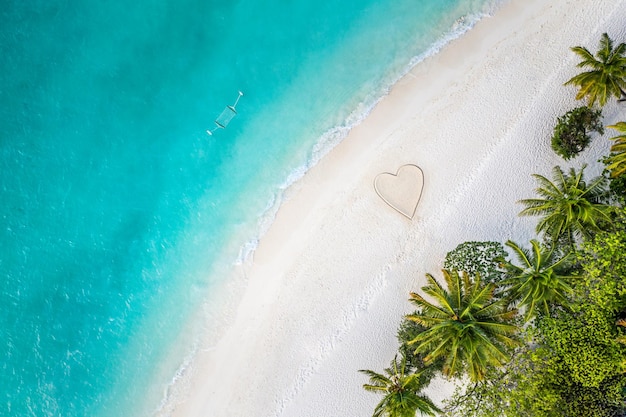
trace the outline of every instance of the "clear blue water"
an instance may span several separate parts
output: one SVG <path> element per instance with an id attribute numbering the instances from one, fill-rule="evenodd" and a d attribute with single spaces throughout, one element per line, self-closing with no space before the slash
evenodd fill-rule
<path id="1" fill-rule="evenodd" d="M 149 415 L 159 404 L 138 405 L 150 386 L 166 386 L 169 379 L 155 380 L 155 365 L 170 353 L 171 345 L 191 313 L 223 278 L 219 273 L 236 261 L 238 249 L 259 234 L 259 223 L 284 187 L 336 143 L 416 57 L 432 52 L 433 45 L 467 26 L 497 0 L 296 0 L 292 1 L 260 0 L 217 1 L 213 0 L 98 1 L 92 0 L 7 0 L 0 11 L 0 172 L 0 357 L 0 416 L 100 416 Z M 239 89 L 245 93 L 229 126 L 210 137 L 205 132 L 226 104 L 233 103 Z"/>

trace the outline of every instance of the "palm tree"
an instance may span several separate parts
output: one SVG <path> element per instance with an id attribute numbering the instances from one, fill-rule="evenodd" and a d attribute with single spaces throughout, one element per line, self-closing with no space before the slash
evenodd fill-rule
<path id="1" fill-rule="evenodd" d="M 423 361 L 428 365 L 443 358 L 443 373 L 450 378 L 466 371 L 472 381 L 482 380 L 489 366 L 500 366 L 509 360 L 509 356 L 506 347 L 514 347 L 517 343 L 513 336 L 519 330 L 516 326 L 506 322 L 515 316 L 516 310 L 508 309 L 505 300 L 494 298 L 495 283 L 483 284 L 478 273 L 473 280 L 465 271 L 460 275 L 458 271 L 450 271 L 443 269 L 443 275 L 449 290 L 444 289 L 430 274 L 426 274 L 429 284 L 422 288 L 423 292 L 434 299 L 434 304 L 415 293 L 410 294 L 410 301 L 419 307 L 418 313 L 406 317 L 428 328 L 408 343 L 416 345 L 415 353 L 427 353 Z"/>
<path id="2" fill-rule="evenodd" d="M 622 102 L 626 96 L 626 56 L 624 55 L 626 51 L 626 43 L 621 43 L 615 48 L 613 48 L 613 42 L 605 32 L 600 39 L 600 47 L 595 57 L 590 51 L 585 48 L 580 46 L 572 47 L 571 50 L 577 54 L 583 60 L 576 66 L 580 68 L 590 68 L 590 70 L 579 74 L 575 76 L 565 83 L 565 85 L 574 85 L 579 87 L 580 89 L 576 97 L 577 100 L 587 97 L 589 106 L 592 106 L 597 100 L 602 107 L 606 104 L 607 100 L 612 96 L 617 97 Z"/>
<path id="3" fill-rule="evenodd" d="M 612 207 L 604 203 L 607 196 L 606 185 L 606 178 L 601 176 L 594 179 L 588 184 L 584 181 L 583 173 L 586 166 L 585 164 L 578 173 L 572 167 L 568 176 L 558 165 L 553 170 L 554 183 L 539 174 L 533 174 L 540 184 L 536 191 L 540 198 L 519 200 L 526 207 L 519 215 L 537 215 L 542 216 L 537 226 L 537 233 L 543 233 L 553 244 L 563 238 L 570 246 L 574 247 L 576 237 L 587 237 L 611 224 L 610 212 Z"/>
<path id="4" fill-rule="evenodd" d="M 610 139 L 616 141 L 610 149 L 612 153 L 607 159 L 606 162 L 608 163 L 607 168 L 611 173 L 611 177 L 615 178 L 620 176 L 626 172 L 626 122 L 618 122 L 617 124 L 609 126 L 608 127 L 616 130 L 623 134 L 621 134 Z"/>
<path id="5" fill-rule="evenodd" d="M 550 303 L 558 303 L 564 306 L 568 304 L 566 295 L 573 290 L 567 281 L 573 276 L 565 275 L 571 252 L 560 258 L 553 248 L 542 245 L 536 240 L 531 240 L 532 251 L 526 250 L 510 240 L 505 244 L 512 249 L 521 267 L 503 259 L 501 264 L 507 272 L 508 277 L 503 283 L 510 285 L 509 292 L 512 300 L 519 301 L 519 307 L 525 307 L 525 321 L 529 321 L 536 314 L 536 310 L 539 309 L 548 315 Z"/>
<path id="6" fill-rule="evenodd" d="M 385 375 L 369 370 L 359 370 L 370 377 L 370 383 L 363 385 L 364 389 L 374 392 L 384 394 L 383 398 L 377 405 L 374 412 L 373 417 L 379 417 L 383 416 L 394 417 L 415 417 L 416 411 L 423 415 L 434 416 L 440 411 L 428 397 L 420 394 L 424 385 L 419 373 L 408 373 L 406 360 L 404 356 L 399 364 L 396 357 L 391 363 L 391 367 L 385 369 Z"/>

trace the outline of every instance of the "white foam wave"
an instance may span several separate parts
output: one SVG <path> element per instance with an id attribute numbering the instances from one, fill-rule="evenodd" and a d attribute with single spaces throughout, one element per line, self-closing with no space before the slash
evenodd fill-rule
<path id="1" fill-rule="evenodd" d="M 166 417 L 171 415 L 179 404 L 185 399 L 190 385 L 191 376 L 193 375 L 193 371 L 192 364 L 197 353 L 197 346 L 195 343 L 191 351 L 183 360 L 165 388 L 163 394 L 161 401 L 153 413 L 154 417 Z"/>
<path id="2" fill-rule="evenodd" d="M 411 58 L 406 66 L 400 71 L 389 76 L 383 85 L 377 90 L 371 93 L 367 99 L 359 103 L 356 107 L 345 119 L 343 123 L 328 130 L 321 135 L 310 151 L 310 155 L 304 163 L 291 171 L 269 199 L 265 209 L 259 214 L 255 235 L 242 245 L 234 264 L 241 265 L 252 259 L 262 237 L 267 231 L 273 222 L 284 198 L 290 188 L 297 182 L 326 155 L 340 143 L 349 133 L 353 128 L 361 123 L 384 97 L 388 95 L 393 85 L 410 72 L 415 66 L 438 53 L 449 43 L 459 38 L 472 28 L 480 20 L 492 14 L 486 13 L 477 13 L 463 16 L 456 20 L 452 27 L 425 51 Z"/>
<path id="3" fill-rule="evenodd" d="M 255 227 L 255 234 L 241 245 L 233 265 L 243 265 L 252 259 L 260 241 L 274 221 L 281 205 L 292 187 L 312 168 L 344 139 L 354 127 L 360 124 L 383 98 L 389 94 L 391 87 L 421 62 L 441 51 L 447 44 L 460 37 L 468 31 L 481 19 L 491 15 L 486 13 L 469 15 L 459 18 L 452 27 L 425 51 L 411 58 L 406 66 L 401 70 L 391 74 L 381 86 L 356 106 L 340 125 L 333 127 L 322 134 L 312 147 L 306 161 L 292 170 L 278 186 L 259 215 Z M 344 318 L 339 326 L 319 347 L 319 355 L 313 358 L 300 369 L 298 381 L 284 397 L 276 400 L 277 409 L 275 415 L 280 415 L 287 405 L 307 381 L 323 359 L 329 355 L 362 310 L 366 310 L 371 301 L 386 286 L 386 269 L 377 278 L 358 301 L 343 314 Z M 194 359 L 197 353 L 197 347 L 194 347 L 184 359 L 164 391 L 162 399 L 154 415 L 161 417 L 170 416 L 179 404 L 186 399 L 193 370 Z"/>

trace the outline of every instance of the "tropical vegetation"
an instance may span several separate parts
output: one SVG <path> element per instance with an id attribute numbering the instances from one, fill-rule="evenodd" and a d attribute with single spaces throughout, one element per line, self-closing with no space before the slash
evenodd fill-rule
<path id="1" fill-rule="evenodd" d="M 544 315 L 549 315 L 551 306 L 567 307 L 569 303 L 567 296 L 572 292 L 569 260 L 571 254 L 561 255 L 554 246 L 550 247 L 542 244 L 536 240 L 531 240 L 531 250 L 526 249 L 509 240 L 506 245 L 511 248 L 516 259 L 516 264 L 502 258 L 502 266 L 506 271 L 506 278 L 503 284 L 508 285 L 508 294 L 511 300 L 517 303 L 519 307 L 525 310 L 525 321 L 531 320 L 539 309 Z"/>
<path id="2" fill-rule="evenodd" d="M 610 172 L 611 178 L 619 177 L 626 174 L 626 122 L 618 122 L 617 124 L 608 126 L 608 127 L 616 130 L 621 134 L 610 139 L 614 141 L 614 143 L 609 150 L 613 153 L 606 159 L 607 168 Z"/>
<path id="3" fill-rule="evenodd" d="M 370 370 L 359 370 L 369 377 L 369 383 L 362 386 L 369 391 L 383 394 L 383 398 L 376 407 L 374 412 L 373 417 L 415 417 L 416 413 L 420 413 L 420 415 L 435 416 L 440 410 L 429 398 L 421 394 L 424 384 L 418 373 L 410 373 L 405 358 L 403 358 L 398 362 L 397 356 L 392 362 L 390 367 L 385 369 L 383 375 Z"/>
<path id="4" fill-rule="evenodd" d="M 576 66 L 590 70 L 581 73 L 568 80 L 564 85 L 573 85 L 579 87 L 576 100 L 587 98 L 589 106 L 593 106 L 596 101 L 603 107 L 611 96 L 623 101 L 626 96 L 626 43 L 621 43 L 614 48 L 612 39 L 605 32 L 601 38 L 596 56 L 583 46 L 577 46 L 570 49 L 583 60 Z"/>
<path id="5" fill-rule="evenodd" d="M 600 161 L 605 167 L 604 175 L 587 181 L 584 177 L 585 166 L 565 172 L 558 166 L 554 167 L 551 180 L 535 173 L 537 197 L 519 200 L 525 207 L 520 216 L 537 216 L 536 239 L 531 239 L 529 248 L 509 240 L 505 247 L 498 242 L 464 242 L 448 253 L 444 259 L 443 283 L 426 273 L 427 285 L 421 288 L 421 293 L 411 292 L 409 300 L 416 311 L 403 317 L 398 333 L 400 360 L 395 359 L 384 375 L 369 371 L 361 371 L 371 378 L 365 389 L 383 394 L 373 416 L 413 417 L 417 414 L 477 417 L 626 417 L 626 255 L 626 122 L 618 122 L 608 127 L 618 131 L 609 154 Z M 572 112 L 567 119 L 559 119 L 557 153 L 568 159 L 581 151 L 589 144 L 588 132 L 602 133 L 599 110 L 590 109 L 596 102 L 603 106 L 610 97 L 626 98 L 626 44 L 617 45 L 604 33 L 595 57 L 582 46 L 571 49 L 584 60 L 577 66 L 590 70 L 574 77 L 565 84 L 580 87 L 576 99 L 587 98 L 590 107 Z M 441 405 L 432 403 L 422 392 L 437 374 L 462 381 L 454 395 Z M 585 127 L 576 126 L 573 119 L 584 119 Z"/>
<path id="6" fill-rule="evenodd" d="M 414 345 L 410 343 L 420 334 L 424 332 L 427 328 L 414 321 L 410 320 L 405 316 L 401 322 L 397 332 L 397 338 L 400 345 L 398 349 L 399 352 L 414 372 L 418 373 L 422 381 L 427 385 L 434 376 L 438 374 L 443 367 L 443 360 L 440 358 L 426 365 L 424 361 L 426 354 L 415 351 Z M 417 310 L 413 315 L 418 314 Z"/>
<path id="7" fill-rule="evenodd" d="M 593 239 L 585 241 L 575 255 L 581 274 L 572 284 L 569 309 L 552 308 L 550 314 L 539 316 L 534 326 L 526 327 L 523 338 L 529 342 L 517 350 L 506 367 L 491 369 L 485 380 L 459 389 L 447 403 L 446 415 L 475 417 L 554 417 L 590 417 L 603 416 L 610 417 L 626 415 L 626 344 L 626 330 L 620 323 L 626 312 L 626 250 L 626 210 L 619 208 L 613 232 L 598 232 Z"/>
<path id="8" fill-rule="evenodd" d="M 444 261 L 443 268 L 447 270 L 465 271 L 472 276 L 479 274 L 483 281 L 497 283 L 503 279 L 504 272 L 499 266 L 499 260 L 507 255 L 502 243 L 490 241 L 470 241 L 459 244 L 454 250 L 447 253 Z"/>
<path id="9" fill-rule="evenodd" d="M 605 177 L 601 176 L 592 179 L 589 183 L 584 180 L 584 171 L 586 164 L 578 171 L 571 167 L 569 174 L 565 174 L 559 166 L 553 167 L 553 182 L 542 175 L 536 174 L 532 175 L 539 181 L 539 186 L 536 190 L 537 198 L 524 199 L 519 202 L 527 207 L 519 213 L 523 216 L 541 216 L 536 228 L 538 234 L 542 234 L 552 245 L 561 239 L 573 248 L 579 238 L 589 238 L 595 233 L 608 227 L 611 223 L 611 207 L 606 203 L 608 196 Z"/>
<path id="10" fill-rule="evenodd" d="M 557 118 L 557 125 L 555 126 L 551 144 L 554 151 L 566 160 L 576 156 L 586 148 L 591 141 L 591 133 L 596 132 L 602 135 L 604 132 L 604 127 L 602 124 L 602 111 L 584 106 L 568 111 L 564 116 Z"/>
<path id="11" fill-rule="evenodd" d="M 509 309 L 505 301 L 494 297 L 495 283 L 483 284 L 478 274 L 472 279 L 467 272 L 442 270 L 447 289 L 442 286 L 430 273 L 426 275 L 429 285 L 422 287 L 422 291 L 436 301 L 431 303 L 418 293 L 410 293 L 410 300 L 419 310 L 406 318 L 426 327 L 425 331 L 415 337 L 409 344 L 415 346 L 415 352 L 425 354 L 424 363 L 428 365 L 441 358 L 443 362 L 442 371 L 445 376 L 456 376 L 466 373 L 472 381 L 481 380 L 490 366 L 500 366 L 508 361 L 510 348 L 516 346 L 517 342 L 513 336 L 517 331 L 517 326 L 507 322 L 516 315 L 516 310 Z"/>

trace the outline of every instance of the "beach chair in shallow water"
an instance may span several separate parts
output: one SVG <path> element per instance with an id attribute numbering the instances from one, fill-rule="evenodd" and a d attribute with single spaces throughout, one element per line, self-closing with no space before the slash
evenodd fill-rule
<path id="1" fill-rule="evenodd" d="M 215 119 L 214 123 L 217 126 L 210 130 L 206 130 L 207 134 L 212 135 L 216 130 L 221 129 L 225 129 L 226 127 L 235 116 L 237 114 L 236 107 L 240 98 L 244 95 L 240 90 L 238 96 L 235 102 L 232 106 L 230 105 L 226 106 L 219 116 Z"/>

